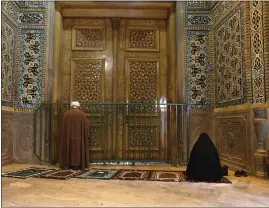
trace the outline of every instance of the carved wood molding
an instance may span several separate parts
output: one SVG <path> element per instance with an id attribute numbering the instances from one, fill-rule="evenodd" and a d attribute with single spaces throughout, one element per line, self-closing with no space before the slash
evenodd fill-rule
<path id="1" fill-rule="evenodd" d="M 145 8 L 150 9 L 163 10 L 167 10 L 175 5 L 174 2 L 138 2 L 140 1 L 134 2 L 115 2 L 101 1 L 82 1 L 78 2 L 70 1 L 60 1 L 56 2 L 56 5 L 61 7 L 64 8 L 81 8 L 94 9 L 98 8 L 113 9 L 118 9 L 116 8 L 123 9 L 144 9 L 145 11 Z"/>
<path id="2" fill-rule="evenodd" d="M 105 27 L 103 26 L 74 26 L 72 29 L 72 50 L 88 50 L 92 51 L 101 50 L 105 50 Z"/>
<path id="3" fill-rule="evenodd" d="M 116 17 L 135 18 L 139 17 L 140 18 L 147 18 L 164 19 L 168 18 L 170 10 L 175 6 L 175 2 L 82 2 L 73 2 L 67 1 L 65 2 L 56 2 L 56 7 L 62 8 L 62 13 L 64 17 L 105 17 Z"/>
<path id="4" fill-rule="evenodd" d="M 112 18 L 112 26 L 113 30 L 119 30 L 120 26 L 120 18 Z"/>
<path id="5" fill-rule="evenodd" d="M 108 17 L 108 18 L 115 17 L 136 18 L 138 17 L 141 18 L 166 19 L 168 18 L 168 11 L 166 10 L 148 10 L 128 9 L 65 9 L 64 7 L 63 12 L 63 16 L 67 18 L 96 18 L 103 17 L 101 18 Z"/>

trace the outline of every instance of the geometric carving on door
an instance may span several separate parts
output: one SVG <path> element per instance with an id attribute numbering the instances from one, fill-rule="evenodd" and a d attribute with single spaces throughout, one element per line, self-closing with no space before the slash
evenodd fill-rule
<path id="1" fill-rule="evenodd" d="M 134 125 L 130 124 L 131 125 L 125 125 L 127 126 L 126 137 L 126 150 L 159 150 L 159 138 L 158 134 L 159 130 L 159 125 L 152 125 L 138 124 Z"/>
<path id="2" fill-rule="evenodd" d="M 127 97 L 128 101 L 133 102 L 155 102 L 157 98 L 158 94 L 158 84 L 159 60 L 154 60 L 146 59 L 148 60 L 136 59 L 127 59 L 126 66 L 126 72 L 127 80 L 128 82 L 126 92 L 127 90 Z"/>
<path id="3" fill-rule="evenodd" d="M 104 129 L 102 124 L 94 124 L 93 126 L 92 124 L 89 132 L 89 135 L 90 133 L 89 138 L 90 150 L 103 150 L 101 149 L 102 145 L 103 133 L 103 129 Z"/>
<path id="4" fill-rule="evenodd" d="M 127 30 L 126 41 L 127 51 L 159 51 L 159 29 L 155 28 L 147 27 L 148 28 L 138 27 L 128 27 Z"/>
<path id="5" fill-rule="evenodd" d="M 86 59 L 80 58 L 82 59 L 72 59 L 71 66 L 71 94 L 70 96 L 71 100 L 77 100 L 80 102 L 103 102 L 104 86 L 103 88 L 104 82 L 104 59 Z"/>
<path id="6" fill-rule="evenodd" d="M 105 50 L 105 26 L 74 26 L 72 29 L 72 50 Z"/>

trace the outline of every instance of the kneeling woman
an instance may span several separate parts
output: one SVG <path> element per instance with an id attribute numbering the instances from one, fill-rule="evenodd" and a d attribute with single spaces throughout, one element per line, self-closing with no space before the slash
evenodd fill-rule
<path id="1" fill-rule="evenodd" d="M 202 133 L 193 147 L 188 164 L 186 174 L 187 174 L 187 178 L 189 181 L 208 182 L 215 182 L 219 181 L 222 177 L 222 170 L 218 153 L 216 148 L 210 138 L 206 133 Z"/>

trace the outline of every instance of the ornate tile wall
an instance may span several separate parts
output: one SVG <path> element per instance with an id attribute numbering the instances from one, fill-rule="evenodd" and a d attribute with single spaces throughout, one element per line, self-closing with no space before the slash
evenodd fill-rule
<path id="1" fill-rule="evenodd" d="M 5 10 L 9 15 L 11 17 L 18 23 L 22 26 L 31 24 L 36 25 L 44 25 L 45 23 L 45 9 L 46 5 L 44 1 L 19 1 L 15 2 L 9 1 L 3 1 L 1 5 L 3 10 Z"/>
<path id="2" fill-rule="evenodd" d="M 21 48 L 20 61 L 19 74 L 18 97 L 18 107 L 27 108 L 33 108 L 38 107 L 41 103 L 42 95 L 42 78 L 44 47 L 44 30 L 22 30 L 21 35 Z"/>
<path id="3" fill-rule="evenodd" d="M 2 105 L 7 106 L 13 106 L 13 90 L 14 80 L 15 60 L 16 38 L 17 29 L 15 25 L 10 21 L 9 21 L 7 17 L 2 14 L 1 29 L 1 40 L 2 44 L 1 49 L 1 81 Z"/>
<path id="4" fill-rule="evenodd" d="M 2 80 L 2 104 L 8 106 L 13 106 L 14 101 L 14 107 L 23 108 L 35 108 L 41 103 L 42 97 L 42 81 L 44 73 L 43 70 L 45 63 L 45 58 L 42 58 L 45 54 L 44 42 L 46 41 L 46 34 L 44 30 L 46 26 L 47 10 L 47 3 L 44 1 L 18 1 L 14 2 L 10 1 L 4 1 L 0 3 L 3 10 L 1 31 L 2 29 L 2 54 L 1 54 L 3 62 L 1 71 L 3 79 Z"/>
<path id="5" fill-rule="evenodd" d="M 194 25 L 211 26 L 213 22 L 212 19 L 211 15 L 209 14 L 187 14 L 186 21 L 187 21 L 187 25 L 194 26 Z"/>
<path id="6" fill-rule="evenodd" d="M 45 7 L 45 1 L 41 1 L 39 0 L 37 1 L 16 1 L 16 3 L 19 7 L 24 8 L 40 8 Z"/>
<path id="7" fill-rule="evenodd" d="M 18 16 L 18 23 L 23 24 L 27 24 L 25 25 L 31 24 L 44 25 L 44 13 L 38 12 L 23 12 L 25 13 L 20 13 Z"/>
<path id="8" fill-rule="evenodd" d="M 265 70 L 264 65 L 263 34 L 263 2 L 259 1 L 251 1 L 250 3 L 249 1 L 250 9 L 250 16 L 251 38 L 251 49 L 252 71 L 252 75 L 253 99 L 253 103 L 264 103 L 266 99 L 265 98 Z"/>
<path id="9" fill-rule="evenodd" d="M 210 102 L 210 73 L 209 69 L 210 63 L 210 42 L 209 35 L 211 27 L 213 22 L 211 17 L 210 10 L 213 5 L 211 2 L 203 1 L 188 1 L 182 4 L 184 13 L 184 36 L 185 34 L 184 42 L 186 53 L 185 58 L 186 62 L 185 69 L 185 87 L 185 102 L 192 105 L 192 109 L 209 109 L 211 105 Z"/>
<path id="10" fill-rule="evenodd" d="M 3 10 L 7 11 L 7 12 L 11 18 L 12 18 L 16 21 L 18 20 L 19 10 L 18 6 L 11 1 L 3 1 L 2 3 L 1 1 L 1 6 Z"/>
<path id="11" fill-rule="evenodd" d="M 187 5 L 186 9 L 202 9 L 204 6 L 204 1 L 187 1 Z"/>
<path id="12" fill-rule="evenodd" d="M 222 107 L 226 106 L 231 105 L 241 104 L 245 102 L 245 77 L 244 56 L 243 29 L 244 25 L 242 8 L 238 5 L 234 10 L 227 15 L 223 20 L 218 23 L 214 29 L 215 67 L 215 80 L 216 102 L 216 107 Z"/>
<path id="13" fill-rule="evenodd" d="M 210 95 L 209 72 L 208 68 L 209 66 L 209 35 L 208 31 L 187 31 L 187 71 L 188 77 L 187 81 L 188 95 L 188 104 L 195 104 L 192 108 L 206 108 L 210 107 Z"/>
<path id="14" fill-rule="evenodd" d="M 236 7 L 240 2 L 238 1 L 233 2 L 229 1 L 219 1 L 216 5 L 211 12 L 213 24 L 218 24 L 219 22 L 220 21 Z"/>
<path id="15" fill-rule="evenodd" d="M 209 10 L 214 7 L 214 6 L 216 3 L 217 2 L 209 1 L 187 1 L 186 4 L 187 2 L 186 9 L 189 10 Z"/>
<path id="16" fill-rule="evenodd" d="M 2 12 L 1 24 L 2 36 L 2 51 L 1 55 L 2 61 L 2 104 L 14 108 L 3 108 L 1 113 L 6 115 L 5 120 L 5 125 L 4 136 L 1 140 L 5 151 L 1 154 L 5 165 L 11 162 L 26 162 L 35 163 L 37 159 L 33 154 L 33 149 L 41 145 L 37 142 L 35 147 L 33 145 L 33 113 L 25 113 L 25 111 L 30 111 L 40 105 L 42 101 L 45 87 L 43 79 L 47 69 L 46 60 L 47 56 L 46 51 L 47 45 L 47 26 L 48 10 L 47 8 L 48 2 L 42 1 L 7 1 L 1 2 Z M 12 113 L 16 107 L 16 113 Z"/>

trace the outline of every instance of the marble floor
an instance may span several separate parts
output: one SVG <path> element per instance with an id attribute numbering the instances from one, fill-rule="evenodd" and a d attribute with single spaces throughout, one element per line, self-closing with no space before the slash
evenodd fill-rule
<path id="1" fill-rule="evenodd" d="M 74 206 L 79 207 L 108 207 L 117 206 L 121 207 L 134 206 L 154 207 L 205 206 L 214 206 L 218 207 L 222 206 L 259 207 L 269 207 L 269 180 L 264 180 L 253 177 L 239 178 L 233 176 L 234 172 L 230 171 L 227 177 L 233 184 L 223 184 L 191 183 L 185 182 L 177 183 L 171 182 L 112 180 L 93 180 L 77 179 L 73 178 L 68 180 L 40 179 L 36 178 L 20 179 L 2 177 L 2 207 L 9 207 L 18 206 L 22 207 L 31 206 L 36 207 L 40 206 L 47 207 L 66 206 L 70 207 Z M 11 171 L 30 167 L 46 167 L 48 166 L 32 165 L 13 164 L 1 168 L 3 172 Z M 140 169 L 179 170 L 184 170 L 184 167 L 156 166 L 141 166 Z"/>

